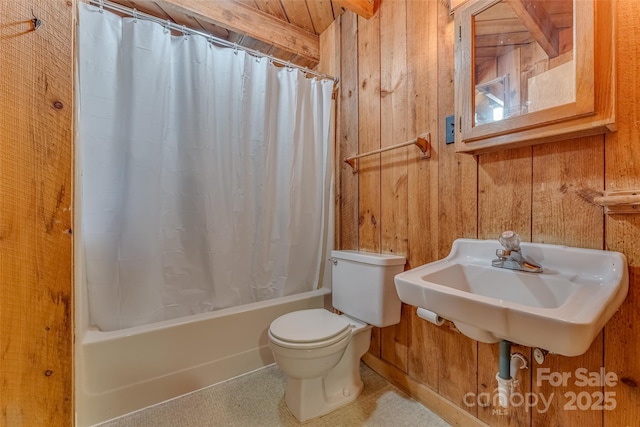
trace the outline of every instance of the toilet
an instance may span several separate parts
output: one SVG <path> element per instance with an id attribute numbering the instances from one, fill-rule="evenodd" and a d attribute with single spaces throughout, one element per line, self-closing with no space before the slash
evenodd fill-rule
<path id="1" fill-rule="evenodd" d="M 360 359 L 369 349 L 372 326 L 384 327 L 399 323 L 401 314 L 401 304 L 394 285 L 394 276 L 404 270 L 405 258 L 401 256 L 353 251 L 332 251 L 332 306 L 344 314 L 339 315 L 325 309 L 311 309 L 292 312 L 280 316 L 271 323 L 268 333 L 270 347 L 277 365 L 287 376 L 285 402 L 292 414 L 300 421 L 305 421 L 328 413 L 355 400 L 363 389 L 359 366 Z"/>

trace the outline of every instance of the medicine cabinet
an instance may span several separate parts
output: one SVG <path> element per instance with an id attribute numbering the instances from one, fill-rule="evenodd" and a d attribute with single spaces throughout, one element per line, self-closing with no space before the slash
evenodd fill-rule
<path id="1" fill-rule="evenodd" d="M 455 11 L 455 98 L 456 120 L 455 145 L 458 152 L 477 153 L 615 131 L 615 58 L 613 24 L 613 5 L 611 0 L 476 0 L 462 3 Z"/>

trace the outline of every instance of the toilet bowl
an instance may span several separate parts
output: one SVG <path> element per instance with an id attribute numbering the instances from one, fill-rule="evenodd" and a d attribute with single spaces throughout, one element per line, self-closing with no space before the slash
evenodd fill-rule
<path id="1" fill-rule="evenodd" d="M 326 414 L 356 399 L 363 387 L 359 372 L 359 361 L 369 348 L 371 333 L 371 326 L 344 315 L 338 315 L 323 309 L 313 309 L 288 313 L 278 318 L 278 324 L 272 324 L 269 331 L 269 344 L 277 364 L 289 378 L 284 399 L 288 408 L 297 419 L 304 421 Z M 308 338 L 303 341 L 290 329 L 299 329 L 300 324 L 311 325 L 312 334 L 316 340 Z"/>
<path id="2" fill-rule="evenodd" d="M 369 349 L 372 325 L 383 327 L 398 323 L 400 319 L 400 304 L 392 278 L 403 270 L 405 260 L 402 256 L 374 254 L 352 251 L 333 251 L 332 304 L 346 314 L 339 315 L 325 309 L 311 309 L 287 313 L 272 322 L 268 331 L 269 343 L 276 363 L 287 376 L 287 385 L 285 400 L 287 407 L 298 420 L 305 421 L 328 413 L 355 400 L 363 389 L 359 367 L 360 359 Z"/>

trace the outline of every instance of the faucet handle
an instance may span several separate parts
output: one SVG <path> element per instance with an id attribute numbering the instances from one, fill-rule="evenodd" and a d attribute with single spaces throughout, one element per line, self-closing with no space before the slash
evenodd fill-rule
<path id="1" fill-rule="evenodd" d="M 513 231 L 509 230 L 510 231 L 505 231 L 501 234 L 499 238 L 499 242 L 503 245 L 504 248 L 510 251 L 512 250 L 519 251 L 520 243 L 521 243 L 521 239 L 519 235 Z"/>

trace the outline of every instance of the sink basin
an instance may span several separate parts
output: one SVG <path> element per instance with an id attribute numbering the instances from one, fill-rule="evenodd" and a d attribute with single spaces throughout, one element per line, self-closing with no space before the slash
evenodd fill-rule
<path id="1" fill-rule="evenodd" d="M 451 252 L 446 258 L 404 272 L 395 276 L 395 284 L 400 299 L 405 303 L 432 311 L 453 322 L 462 333 L 481 342 L 494 343 L 504 339 L 523 345 L 540 348 L 567 356 L 577 356 L 587 351 L 593 340 L 622 303 L 628 291 L 628 270 L 625 256 L 617 252 L 545 244 L 521 243 L 522 253 L 543 266 L 543 273 L 532 273 L 492 267 L 491 262 L 501 245 L 497 240 L 457 239 L 453 244 Z"/>

